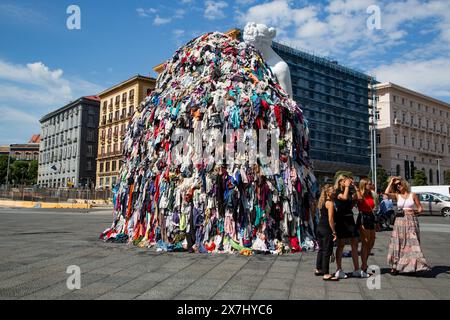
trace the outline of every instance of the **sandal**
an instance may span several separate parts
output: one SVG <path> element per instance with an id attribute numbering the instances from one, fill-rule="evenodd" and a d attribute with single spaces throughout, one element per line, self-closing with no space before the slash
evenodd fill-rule
<path id="1" fill-rule="evenodd" d="M 335 276 L 331 276 L 326 278 L 324 276 L 323 280 L 326 281 L 340 281 L 338 280 L 340 279 Z"/>
<path id="2" fill-rule="evenodd" d="M 316 269 L 315 268 L 314 275 L 317 276 L 323 276 L 324 274 L 320 271 Z"/>
<path id="3" fill-rule="evenodd" d="M 391 269 L 390 274 L 394 276 L 398 275 L 399 273 L 400 272 L 395 269 Z"/>

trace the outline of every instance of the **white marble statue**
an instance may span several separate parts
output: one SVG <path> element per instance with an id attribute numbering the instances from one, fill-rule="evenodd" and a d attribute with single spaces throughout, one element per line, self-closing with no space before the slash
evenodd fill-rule
<path id="1" fill-rule="evenodd" d="M 276 29 L 270 28 L 263 24 L 257 24 L 253 22 L 248 22 L 245 27 L 243 37 L 244 41 L 248 43 L 253 44 L 256 49 L 259 50 L 268 65 L 277 78 L 282 88 L 286 91 L 290 98 L 293 98 L 292 86 L 290 72 L 288 64 L 271 48 L 272 40 L 276 35 Z"/>

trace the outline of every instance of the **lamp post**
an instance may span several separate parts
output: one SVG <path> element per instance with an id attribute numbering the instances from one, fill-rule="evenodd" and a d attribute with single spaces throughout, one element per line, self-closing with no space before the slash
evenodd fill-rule
<path id="1" fill-rule="evenodd" d="M 6 189 L 8 192 L 9 184 L 9 178 L 10 164 L 10 160 L 11 146 L 9 146 L 8 155 L 7 169 L 6 184 Z"/>
<path id="2" fill-rule="evenodd" d="M 439 158 L 437 159 L 435 160 L 437 160 L 438 168 L 438 176 L 437 174 L 438 185 L 441 185 L 441 181 L 440 176 L 441 172 L 440 167 L 440 161 L 443 159 Z"/>

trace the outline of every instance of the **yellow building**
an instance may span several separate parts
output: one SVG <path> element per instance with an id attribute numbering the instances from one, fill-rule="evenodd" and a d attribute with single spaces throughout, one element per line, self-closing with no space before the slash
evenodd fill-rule
<path id="1" fill-rule="evenodd" d="M 122 159 L 122 151 L 123 141 L 127 126 L 136 108 L 143 99 L 154 90 L 156 82 L 155 78 L 137 75 L 125 81 L 102 92 L 98 95 L 101 101 L 101 106 L 99 122 L 99 133 L 98 152 L 96 176 L 96 186 L 103 188 L 110 188 L 116 183 Z"/>

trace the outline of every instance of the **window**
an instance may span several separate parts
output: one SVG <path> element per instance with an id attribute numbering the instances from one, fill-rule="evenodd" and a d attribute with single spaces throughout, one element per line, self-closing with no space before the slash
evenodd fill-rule
<path id="1" fill-rule="evenodd" d="M 411 140 L 412 146 L 413 147 L 415 147 L 415 140 L 414 136 Z"/>
<path id="2" fill-rule="evenodd" d="M 403 145 L 406 146 L 406 136 L 403 136 L 404 140 L 403 138 Z"/>
<path id="3" fill-rule="evenodd" d="M 102 161 L 99 165 L 99 172 L 102 173 L 104 169 L 104 164 Z"/>
<path id="4" fill-rule="evenodd" d="M 110 161 L 106 162 L 106 168 L 105 172 L 110 172 L 110 162 L 108 162 Z"/>
<path id="5" fill-rule="evenodd" d="M 375 116 L 377 120 L 380 120 L 380 111 L 376 111 L 376 112 Z"/>
<path id="6" fill-rule="evenodd" d="M 377 143 L 380 144 L 381 142 L 381 138 L 380 134 L 377 134 L 376 139 Z"/>
<path id="7" fill-rule="evenodd" d="M 86 169 L 87 171 L 91 171 L 92 169 L 92 162 L 91 161 L 87 161 L 86 165 Z"/>
<path id="8" fill-rule="evenodd" d="M 93 156 L 93 147 L 92 145 L 88 145 L 87 148 L 87 156 L 89 157 Z"/>
<path id="9" fill-rule="evenodd" d="M 112 170 L 113 172 L 116 171 L 116 161 L 112 161 Z"/>
<path id="10" fill-rule="evenodd" d="M 433 182 L 433 173 L 432 169 L 429 169 L 429 181 L 431 185 Z"/>
<path id="11" fill-rule="evenodd" d="M 134 100 L 134 89 L 132 89 L 131 91 L 130 89 L 129 95 L 129 99 L 132 104 L 133 101 L 131 100 Z"/>
<path id="12" fill-rule="evenodd" d="M 400 176 L 401 169 L 400 165 L 396 165 L 396 175 L 399 176 Z"/>
<path id="13" fill-rule="evenodd" d="M 130 106 L 129 111 L 130 116 L 132 116 L 134 112 L 134 107 L 132 106 Z"/>
<path id="14" fill-rule="evenodd" d="M 118 105 L 120 101 L 120 96 L 118 96 L 120 95 L 116 96 L 115 103 L 115 105 Z"/>

